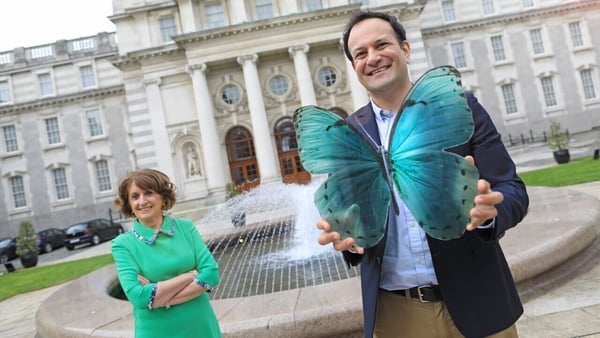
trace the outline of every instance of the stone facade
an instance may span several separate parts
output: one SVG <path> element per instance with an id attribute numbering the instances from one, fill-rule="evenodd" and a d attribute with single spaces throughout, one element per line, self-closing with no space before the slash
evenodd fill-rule
<path id="1" fill-rule="evenodd" d="M 459 1 L 335 0 L 227 0 L 215 1 L 193 0 L 113 0 L 113 16 L 116 32 L 46 45 L 0 52 L 0 178 L 3 182 L 0 203 L 0 236 L 14 235 L 21 219 L 32 219 L 37 229 L 53 226 L 62 228 L 81 219 L 108 216 L 120 177 L 133 168 L 150 167 L 164 171 L 177 183 L 179 201 L 175 213 L 196 219 L 216 204 L 223 203 L 226 183 L 234 181 L 244 189 L 260 183 L 301 181 L 288 125 L 296 108 L 306 105 L 317 105 L 347 114 L 368 102 L 368 95 L 358 82 L 341 48 L 341 34 L 350 15 L 360 7 L 389 12 L 398 17 L 405 27 L 411 46 L 411 74 L 414 79 L 435 65 L 454 64 L 462 71 L 464 87 L 474 92 L 490 113 L 507 144 L 521 135 L 541 137 L 552 119 L 558 119 L 572 134 L 600 126 L 600 100 L 599 49 L 600 3 L 596 1 L 527 0 Z"/>

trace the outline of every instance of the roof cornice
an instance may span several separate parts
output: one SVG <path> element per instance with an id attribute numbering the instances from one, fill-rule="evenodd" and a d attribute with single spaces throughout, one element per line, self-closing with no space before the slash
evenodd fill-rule
<path id="1" fill-rule="evenodd" d="M 58 106 L 63 104 L 88 100 L 94 98 L 100 98 L 104 97 L 124 94 L 124 84 L 115 86 L 90 90 L 79 92 L 73 94 L 54 97 L 45 98 L 33 101 L 0 107 L 0 116 L 48 107 Z"/>
<path id="2" fill-rule="evenodd" d="M 421 32 L 423 37 L 428 37 L 438 35 L 442 35 L 455 32 L 466 31 L 490 26 L 511 24 L 515 22 L 529 20 L 535 18 L 542 18 L 550 16 L 561 15 L 567 12 L 579 10 L 586 10 L 590 8 L 600 8 L 600 1 L 591 0 L 589 1 L 580 1 L 557 6 L 526 11 L 526 12 L 513 13 L 474 20 L 441 25 L 436 27 L 422 28 Z"/>

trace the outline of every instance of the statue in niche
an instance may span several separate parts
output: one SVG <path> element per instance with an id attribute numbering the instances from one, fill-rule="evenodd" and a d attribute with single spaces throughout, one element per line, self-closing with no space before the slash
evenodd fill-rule
<path id="1" fill-rule="evenodd" d="M 193 145 L 188 146 L 188 151 L 186 155 L 187 167 L 187 176 L 189 177 L 199 175 L 201 175 L 199 159 L 198 155 Z"/>

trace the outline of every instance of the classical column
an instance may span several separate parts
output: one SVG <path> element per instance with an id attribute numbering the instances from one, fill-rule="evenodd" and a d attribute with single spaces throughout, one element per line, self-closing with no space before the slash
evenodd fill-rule
<path id="1" fill-rule="evenodd" d="M 167 131 L 167 127 L 160 90 L 160 79 L 145 79 L 143 83 L 145 89 L 151 128 L 152 130 L 152 140 L 154 144 L 154 162 L 158 169 L 162 171 L 170 177 L 174 179 L 174 170 L 169 140 Z"/>
<path id="2" fill-rule="evenodd" d="M 261 89 L 261 85 L 256 64 L 258 57 L 255 53 L 238 57 L 237 62 L 242 66 L 246 90 L 248 97 L 249 108 L 252 122 L 255 147 L 260 173 L 262 183 L 281 181 L 281 176 L 277 168 L 277 156 L 275 152 L 268 121 Z"/>
<path id="3" fill-rule="evenodd" d="M 214 108 L 206 77 L 207 68 L 205 64 L 197 64 L 188 66 L 188 73 L 191 75 L 201 138 L 203 151 L 203 160 L 207 182 L 207 189 L 211 191 L 225 187 L 226 183 L 225 174 L 229 171 L 224 166 L 224 161 L 219 138 L 218 130 L 214 114 Z"/>
<path id="4" fill-rule="evenodd" d="M 231 10 L 230 12 L 232 16 L 231 19 L 232 20 L 231 24 L 233 25 L 243 23 L 248 21 L 247 15 L 247 11 L 244 5 L 245 1 L 236 0 L 228 2 L 231 6 Z"/>
<path id="5" fill-rule="evenodd" d="M 178 3 L 179 9 L 179 13 L 181 17 L 181 29 L 183 34 L 197 31 L 195 24 L 194 10 L 193 9 L 192 0 L 180 0 Z"/>
<path id="6" fill-rule="evenodd" d="M 313 105 L 317 105 L 315 93 L 311 74 L 307 56 L 309 49 L 309 45 L 305 44 L 304 45 L 294 46 L 288 49 L 289 54 L 293 57 L 297 81 L 299 88 L 301 103 L 302 106 Z"/>

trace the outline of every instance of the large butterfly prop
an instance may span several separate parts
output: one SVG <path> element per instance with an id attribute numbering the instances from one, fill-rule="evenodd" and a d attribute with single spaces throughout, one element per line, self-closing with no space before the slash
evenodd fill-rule
<path id="1" fill-rule="evenodd" d="M 479 176 L 477 168 L 461 156 L 443 150 L 468 142 L 473 133 L 473 119 L 461 86 L 460 73 L 451 66 L 435 67 L 424 74 L 411 88 L 393 122 L 387 151 L 369 139 L 363 126 L 359 124 L 362 133 L 335 113 L 313 106 L 301 107 L 293 114 L 302 165 L 313 174 L 330 174 L 326 180 L 315 193 L 314 201 L 321 215 L 342 238 L 352 237 L 357 245 L 366 248 L 375 246 L 383 237 L 391 204 L 397 214 L 398 210 L 392 189 L 394 183 L 401 198 L 425 232 L 431 237 L 443 240 L 455 239 L 461 236 L 470 220 L 469 213 L 477 193 L 476 187 Z"/>

